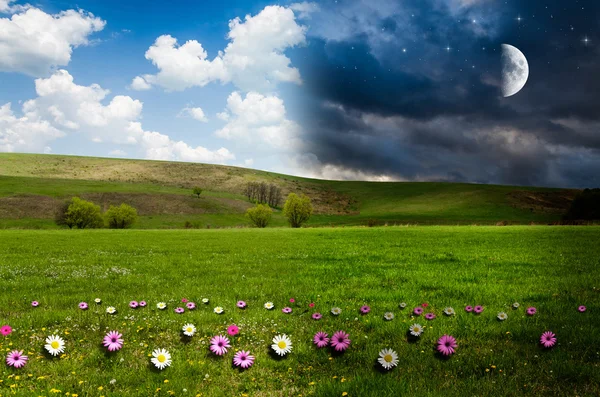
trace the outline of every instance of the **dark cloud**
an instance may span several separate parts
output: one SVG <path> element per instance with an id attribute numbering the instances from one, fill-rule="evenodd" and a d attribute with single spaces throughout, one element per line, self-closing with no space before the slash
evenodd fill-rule
<path id="1" fill-rule="evenodd" d="M 397 179 L 462 181 L 488 183 L 581 187 L 599 185 L 600 157 L 600 77 L 597 72 L 600 59 L 600 29 L 597 22 L 600 15 L 600 1 L 507 1 L 421 0 L 394 2 L 350 0 L 343 4 L 323 4 L 321 14 L 314 17 L 307 57 L 298 62 L 310 95 L 306 102 L 307 152 L 315 154 L 319 165 L 370 175 L 387 175 Z M 526 54 L 530 65 L 530 77 L 524 89 L 513 97 L 503 99 L 499 88 L 501 43 L 513 44 Z M 587 45 L 581 40 L 586 36 L 591 40 Z"/>

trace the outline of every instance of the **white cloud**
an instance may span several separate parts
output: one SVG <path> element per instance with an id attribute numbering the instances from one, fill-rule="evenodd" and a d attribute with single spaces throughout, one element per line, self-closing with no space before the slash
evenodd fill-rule
<path id="1" fill-rule="evenodd" d="M 27 10 L 28 9 L 32 7 L 28 4 L 24 5 L 12 5 L 10 4 L 15 2 L 15 0 L 0 0 L 0 13 L 14 13 Z"/>
<path id="2" fill-rule="evenodd" d="M 9 4 L 13 1 L 0 0 L 0 11 L 7 12 L 20 12 L 13 15 L 9 18 L 0 18 L 0 71 L 11 72 L 19 72 L 34 76 L 42 76 L 58 66 L 65 66 L 70 62 L 73 48 L 89 44 L 88 38 L 92 33 L 100 31 L 105 27 L 105 21 L 81 10 L 77 11 L 73 10 L 64 11 L 54 15 L 47 14 L 39 9 L 15 6 Z"/>
<path id="3" fill-rule="evenodd" d="M 305 43 L 306 27 L 297 24 L 294 13 L 292 9 L 279 6 L 267 6 L 258 14 L 254 16 L 247 15 L 243 22 L 239 17 L 230 21 L 228 37 L 230 41 L 224 51 L 220 51 L 213 60 L 208 60 L 208 55 L 200 42 L 191 39 L 179 47 L 176 39 L 169 35 L 160 36 L 144 55 L 160 70 L 155 76 L 149 74 L 136 77 L 133 82 L 157 85 L 169 91 L 182 90 L 196 86 L 202 87 L 211 82 L 232 83 L 241 90 L 248 91 L 256 90 L 260 91 L 273 89 L 278 82 L 286 82 L 301 83 L 299 71 L 290 66 L 291 62 L 283 53 L 286 49 Z"/>
<path id="4" fill-rule="evenodd" d="M 151 89 L 152 87 L 149 83 L 145 81 L 143 77 L 138 76 L 133 79 L 133 80 L 129 88 L 138 91 L 142 91 Z"/>
<path id="5" fill-rule="evenodd" d="M 200 121 L 205 123 L 208 122 L 208 119 L 204 113 L 204 111 L 199 107 L 186 107 L 180 112 L 179 116 L 186 115 L 188 115 L 196 120 Z"/>
<path id="6" fill-rule="evenodd" d="M 299 19 L 305 19 L 310 18 L 311 14 L 312 14 L 320 10 L 318 4 L 311 2 L 305 2 L 299 3 L 294 3 L 289 6 L 289 8 L 297 13 Z"/>
<path id="7" fill-rule="evenodd" d="M 166 160 L 197 161 L 220 163 L 235 159 L 234 155 L 224 148 L 213 151 L 200 146 L 192 147 L 184 142 L 172 140 L 169 136 L 155 132 L 145 131 L 138 120 L 141 116 L 143 105 L 139 100 L 135 100 L 128 96 L 114 96 L 107 105 L 103 104 L 110 92 L 95 84 L 84 86 L 75 84 L 71 75 L 66 70 L 60 70 L 47 79 L 40 78 L 35 80 L 37 98 L 24 102 L 22 106 L 23 117 L 18 118 L 13 114 L 10 103 L 0 107 L 0 151 L 44 151 L 49 143 L 70 133 L 86 134 L 92 142 L 99 143 L 103 142 L 132 145 L 140 149 L 147 158 Z"/>
<path id="8" fill-rule="evenodd" d="M 122 157 L 126 156 L 128 154 L 124 151 L 119 149 L 116 149 L 109 152 L 109 155 L 113 156 Z"/>
<path id="9" fill-rule="evenodd" d="M 226 114 L 229 115 L 229 121 L 224 127 L 215 132 L 215 136 L 244 143 L 265 143 L 269 146 L 281 150 L 292 150 L 298 146 L 302 127 L 286 118 L 286 111 L 283 101 L 276 96 L 265 96 L 255 92 L 249 92 L 244 99 L 237 91 L 228 96 Z"/>
<path id="10" fill-rule="evenodd" d="M 244 160 L 244 164 L 249 167 L 250 167 L 254 164 L 254 160 L 251 158 Z"/>
<path id="11" fill-rule="evenodd" d="M 216 114 L 216 117 L 221 120 L 224 121 L 228 121 L 230 119 L 230 115 L 226 111 L 224 112 L 220 112 Z"/>

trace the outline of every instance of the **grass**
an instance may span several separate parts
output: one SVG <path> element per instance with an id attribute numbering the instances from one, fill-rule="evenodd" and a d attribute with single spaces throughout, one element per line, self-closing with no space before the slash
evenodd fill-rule
<path id="1" fill-rule="evenodd" d="M 559 221 L 568 208 L 577 190 L 452 183 L 359 182 L 314 180 L 243 168 L 203 164 L 171 162 L 28 154 L 0 153 L 0 229 L 13 228 L 56 228 L 49 220 L 64 199 L 77 195 L 95 202 L 105 209 L 110 205 L 125 202 L 137 208 L 142 216 L 135 228 L 146 229 L 167 228 L 183 228 L 186 220 L 201 227 L 244 227 L 250 224 L 242 215 L 251 204 L 242 193 L 248 181 L 262 181 L 279 185 L 285 195 L 290 192 L 307 194 L 313 201 L 315 214 L 307 226 L 350 226 L 373 224 L 405 224 L 444 225 L 495 224 L 502 221 L 512 224 L 549 223 Z M 192 200 L 191 189 L 195 185 L 205 189 L 200 200 Z M 286 222 L 280 214 L 275 214 L 271 227 L 285 226 Z"/>
<path id="2" fill-rule="evenodd" d="M 20 371 L 0 365 L 0 395 L 51 396 L 50 389 L 61 390 L 55 395 L 104 396 L 200 395 L 205 396 L 338 396 L 443 395 L 447 396 L 592 395 L 600 394 L 600 354 L 596 343 L 600 340 L 600 261 L 600 227 L 435 227 L 417 227 L 236 230 L 134 231 L 97 230 L 81 231 L 0 231 L 0 319 L 14 328 L 13 334 L 0 338 L 0 350 L 22 349 L 29 353 L 30 363 Z M 249 349 L 258 357 L 254 366 L 245 372 L 231 368 L 232 351 L 220 359 L 208 354 L 207 339 L 224 331 L 231 322 L 240 326 L 241 332 L 233 341 L 233 348 Z M 353 344 L 342 356 L 313 348 L 310 337 L 317 331 L 348 330 Z M 292 336 L 294 351 L 284 359 L 275 359 L 269 352 L 270 339 L 280 332 Z M 66 357 L 52 359 L 43 352 L 43 339 L 56 332 L 67 340 Z M 445 332 L 458 339 L 458 352 L 447 361 L 434 354 L 434 342 Z M 115 328 L 123 333 L 127 344 L 117 354 L 108 354 L 99 346 L 104 333 Z M 384 374 L 374 365 L 380 348 L 393 347 L 400 355 L 398 367 Z M 151 369 L 148 354 L 155 348 L 166 347 L 173 355 L 173 366 L 161 372 Z M 410 309 L 426 301 L 438 317 L 431 322 L 410 316 Z M 543 350 L 537 340 L 546 329 L 556 332 L 559 343 L 553 350 Z M 428 327 L 419 341 L 409 342 L 405 333 L 414 320 Z M 183 296 L 198 303 L 198 309 L 177 316 L 173 311 Z M 199 331 L 188 344 L 181 341 L 180 328 L 188 321 L 196 325 Z M 483 304 L 486 310 L 479 316 L 463 312 L 466 304 Z M 149 301 L 148 308 L 132 310 L 126 304 L 133 299 Z M 325 316 L 319 321 L 310 320 L 309 302 Z M 291 316 L 280 313 L 291 297 L 296 299 Z M 361 317 L 357 311 L 363 303 L 372 306 L 372 313 Z M 441 315 L 444 307 L 453 306 L 458 314 L 451 318 Z M 538 314 L 531 318 L 524 315 L 526 306 L 537 306 Z M 342 316 L 334 317 L 328 313 L 332 305 L 343 308 Z M 397 317 L 388 323 L 381 318 L 384 312 L 393 311 Z M 495 318 L 498 311 L 507 311 L 509 319 L 501 323 Z M 234 307 L 239 298 L 248 302 L 249 307 L 242 311 Z M 166 301 L 170 307 L 164 313 L 155 308 L 158 301 Z M 112 317 L 104 312 L 108 304 L 117 307 L 118 313 Z M 81 300 L 92 305 L 86 312 L 76 308 Z M 220 317 L 211 311 L 217 304 L 226 308 Z M 273 300 L 277 309 L 268 312 L 262 305 Z M 580 303 L 588 307 L 586 314 L 576 311 Z M 403 312 L 397 305 L 404 300 L 409 306 Z M 30 307 L 32 299 L 42 302 L 39 308 Z M 514 301 L 522 303 L 519 310 L 509 308 Z M 92 303 L 97 296 L 104 301 L 99 307 Z M 203 297 L 211 299 L 209 305 L 199 304 Z"/>

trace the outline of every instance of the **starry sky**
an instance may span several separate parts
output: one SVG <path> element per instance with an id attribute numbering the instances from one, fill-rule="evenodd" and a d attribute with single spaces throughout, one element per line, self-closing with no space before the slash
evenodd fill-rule
<path id="1" fill-rule="evenodd" d="M 0 151 L 38 152 L 221 163 L 319 178 L 390 181 L 437 181 L 566 187 L 596 187 L 600 185 L 600 76 L 600 4 L 592 0 L 401 0 L 325 0 L 313 2 L 209 1 L 146 2 L 42 1 L 30 4 L 20 1 L 0 0 L 0 135 Z M 526 85 L 515 96 L 502 97 L 502 43 L 517 47 L 528 60 L 530 73 Z M 53 36 L 55 52 L 47 52 L 48 45 L 33 46 L 50 32 Z M 37 20 L 38 32 L 28 30 L 23 20 Z"/>

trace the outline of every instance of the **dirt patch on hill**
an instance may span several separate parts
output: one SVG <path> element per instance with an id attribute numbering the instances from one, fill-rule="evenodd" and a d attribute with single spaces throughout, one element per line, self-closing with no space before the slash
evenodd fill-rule
<path id="1" fill-rule="evenodd" d="M 246 202 L 226 198 L 204 197 L 198 198 L 191 196 L 172 194 L 119 193 L 96 193 L 92 194 L 81 194 L 81 198 L 99 204 L 103 212 L 111 205 L 118 205 L 125 203 L 130 205 L 137 209 L 139 215 L 197 214 L 234 213 L 242 213 L 252 205 Z M 8 197 L 0 197 L 0 218 L 16 219 L 23 218 L 53 218 L 58 208 L 67 198 L 62 199 L 45 196 L 31 195 L 19 195 Z"/>
<path id="2" fill-rule="evenodd" d="M 508 194 L 508 199 L 512 206 L 516 208 L 529 210 L 536 213 L 542 213 L 563 214 L 567 212 L 573 200 L 580 191 L 572 189 L 574 190 L 540 191 L 513 191 Z"/>

